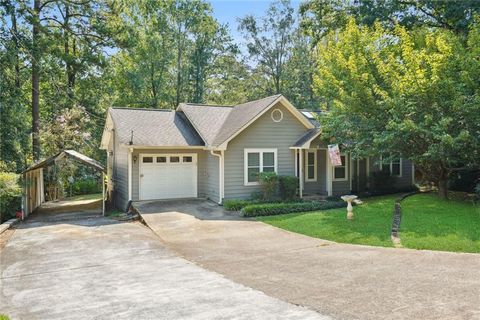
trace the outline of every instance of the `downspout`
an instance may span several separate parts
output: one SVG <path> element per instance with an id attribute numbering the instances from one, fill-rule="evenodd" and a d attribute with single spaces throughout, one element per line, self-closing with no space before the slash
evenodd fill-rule
<path id="1" fill-rule="evenodd" d="M 132 158 L 133 148 L 129 148 L 128 153 L 128 193 L 129 201 L 132 201 L 132 190 L 133 172 L 133 163 Z"/>
<path id="2" fill-rule="evenodd" d="M 210 150 L 211 155 L 217 157 L 218 157 L 219 161 L 219 202 L 217 203 L 221 204 L 224 196 L 223 191 L 223 158 L 224 152 L 222 149 L 221 154 L 218 154 L 214 153 L 214 150 Z"/>

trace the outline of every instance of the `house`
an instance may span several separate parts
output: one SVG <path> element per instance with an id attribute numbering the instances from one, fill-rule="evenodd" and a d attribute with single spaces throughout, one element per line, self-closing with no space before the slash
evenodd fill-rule
<path id="1" fill-rule="evenodd" d="M 398 177 L 397 182 L 399 187 L 412 186 L 413 166 L 408 160 L 400 159 L 387 163 L 378 162 L 378 158 L 354 159 L 348 154 L 342 154 L 342 166 L 332 167 L 329 160 L 326 145 L 322 140 L 319 125 L 310 113 L 298 110 L 283 95 L 275 95 L 266 98 L 233 106 L 204 105 L 185 103 L 179 105 L 176 110 L 109 108 L 100 148 L 107 150 L 108 159 L 107 163 L 108 187 L 117 207 L 125 207 L 128 201 L 198 197 L 208 198 L 220 203 L 225 199 L 249 198 L 253 192 L 259 192 L 258 172 L 274 171 L 281 175 L 294 175 L 300 177 L 299 194 L 339 195 L 365 190 L 368 186 L 368 177 L 371 172 L 385 168 Z"/>

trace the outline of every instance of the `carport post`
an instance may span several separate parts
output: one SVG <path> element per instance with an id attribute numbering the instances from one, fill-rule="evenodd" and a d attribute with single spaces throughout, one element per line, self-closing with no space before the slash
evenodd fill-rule
<path id="1" fill-rule="evenodd" d="M 105 216 L 105 175 L 103 171 L 102 174 L 102 216 Z"/>

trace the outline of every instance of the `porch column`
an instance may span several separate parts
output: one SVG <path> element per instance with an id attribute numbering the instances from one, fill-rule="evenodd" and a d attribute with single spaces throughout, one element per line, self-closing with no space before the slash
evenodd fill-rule
<path id="1" fill-rule="evenodd" d="M 303 149 L 300 149 L 299 152 L 300 152 L 299 166 L 299 194 L 300 198 L 303 198 L 303 187 L 304 182 L 303 166 Z"/>
<path id="2" fill-rule="evenodd" d="M 296 177 L 298 177 L 298 157 L 297 159 L 298 153 L 298 149 L 294 149 L 294 164 L 295 162 L 294 175 Z"/>
<path id="3" fill-rule="evenodd" d="M 332 196 L 333 192 L 332 190 L 333 188 L 333 183 L 332 179 L 333 179 L 332 169 L 332 165 L 329 157 L 329 153 L 327 149 L 326 153 L 326 157 L 327 175 L 327 194 L 328 196 Z"/>

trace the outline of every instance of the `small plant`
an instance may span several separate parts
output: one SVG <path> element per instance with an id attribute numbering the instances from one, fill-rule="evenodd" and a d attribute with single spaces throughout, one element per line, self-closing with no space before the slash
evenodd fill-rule
<path id="1" fill-rule="evenodd" d="M 282 200 L 290 201 L 294 199 L 296 196 L 299 183 L 299 179 L 297 177 L 291 176 L 279 176 L 279 185 L 280 195 Z"/>
<path id="2" fill-rule="evenodd" d="M 278 187 L 278 175 L 274 172 L 261 172 L 259 175 L 259 180 L 262 193 L 264 201 L 268 201 L 273 199 L 273 197 L 277 191 Z"/>

